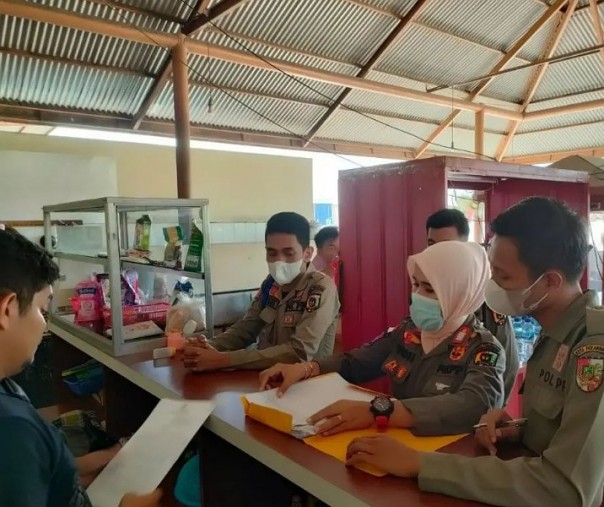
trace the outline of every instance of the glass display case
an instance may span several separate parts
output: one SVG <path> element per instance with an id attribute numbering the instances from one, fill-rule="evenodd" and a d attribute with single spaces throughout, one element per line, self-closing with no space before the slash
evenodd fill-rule
<path id="1" fill-rule="evenodd" d="M 166 321 L 169 310 L 182 309 L 185 318 L 196 322 L 198 332 L 205 327 L 205 335 L 212 336 L 213 321 L 210 248 L 209 201 L 201 199 L 104 198 L 43 207 L 44 217 L 45 243 L 60 267 L 61 277 L 56 284 L 50 319 L 51 327 L 62 329 L 103 350 L 118 356 L 165 346 Z"/>

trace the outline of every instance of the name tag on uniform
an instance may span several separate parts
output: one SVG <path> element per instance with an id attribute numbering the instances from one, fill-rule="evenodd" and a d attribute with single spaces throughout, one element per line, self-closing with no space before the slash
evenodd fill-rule
<path id="1" fill-rule="evenodd" d="M 295 327 L 295 319 L 293 314 L 285 314 L 283 320 L 283 326 L 286 327 Z"/>

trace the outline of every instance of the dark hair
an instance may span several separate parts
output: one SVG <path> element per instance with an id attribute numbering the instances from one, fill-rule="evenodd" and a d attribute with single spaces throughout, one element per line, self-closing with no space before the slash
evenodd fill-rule
<path id="1" fill-rule="evenodd" d="M 456 209 L 442 209 L 431 215 L 426 222 L 426 233 L 431 229 L 441 229 L 449 227 L 455 227 L 458 233 L 461 238 L 468 238 L 470 233 L 470 229 L 468 221 L 464 214 L 460 211 Z"/>
<path id="2" fill-rule="evenodd" d="M 24 313 L 28 310 L 36 293 L 53 284 L 59 277 L 59 269 L 48 252 L 27 239 L 13 229 L 0 230 L 0 298 L 15 292 L 18 301 L 20 312 Z"/>
<path id="3" fill-rule="evenodd" d="M 314 238 L 315 243 L 318 248 L 323 247 L 326 243 L 339 237 L 339 231 L 337 227 L 333 226 L 327 226 L 320 229 L 317 233 Z"/>
<path id="4" fill-rule="evenodd" d="M 543 197 L 531 197 L 514 205 L 499 215 L 491 224 L 491 230 L 495 235 L 511 239 L 517 247 L 519 259 L 529 270 L 532 276 L 537 278 L 549 269 L 560 270 L 571 284 L 579 280 L 585 268 L 588 252 L 588 240 L 586 223 L 584 219 L 559 200 Z"/>
<path id="5" fill-rule="evenodd" d="M 265 234 L 265 242 L 268 235 L 278 233 L 295 235 L 298 241 L 304 249 L 308 248 L 310 244 L 310 225 L 308 220 L 298 213 L 292 212 L 281 212 L 271 217 L 267 222 Z"/>

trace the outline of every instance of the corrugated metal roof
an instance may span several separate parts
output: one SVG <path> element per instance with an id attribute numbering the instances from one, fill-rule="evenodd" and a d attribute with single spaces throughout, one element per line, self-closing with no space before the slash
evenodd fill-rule
<path id="1" fill-rule="evenodd" d="M 73 12 L 84 15 L 102 18 L 108 20 L 131 25 L 143 29 L 169 32 L 174 33 L 179 29 L 178 25 L 174 23 L 142 14 L 133 13 L 123 9 L 119 9 L 119 5 L 93 3 L 82 0 L 38 0 L 30 2 L 40 5 Z M 150 4 L 170 3 L 174 7 L 178 7 L 183 5 L 180 0 L 171 1 L 167 0 L 161 1 L 154 0 L 141 2 L 145 8 L 150 9 Z M 133 4 L 138 2 L 131 1 Z"/>
<path id="2" fill-rule="evenodd" d="M 586 125 L 565 127 L 564 129 L 552 130 L 545 133 L 536 132 L 517 135 L 514 138 L 514 151 L 509 150 L 507 156 L 513 157 L 535 153 L 578 150 L 584 148 L 596 147 L 604 145 L 604 121 L 600 124 L 592 124 Z"/>
<path id="3" fill-rule="evenodd" d="M 136 112 L 153 81 L 144 75 L 156 75 L 168 55 L 165 49 L 7 17 L 0 17 L 0 102 L 131 115 Z M 354 75 L 416 0 L 249 0 L 215 22 L 226 31 L 246 38 L 243 45 L 258 55 L 347 75 Z M 410 25 L 367 78 L 425 92 L 426 84 L 449 84 L 488 74 L 504 52 L 546 11 L 542 1 L 536 0 L 431 0 L 417 22 Z M 190 56 L 193 80 L 209 79 L 218 86 L 236 90 L 232 99 L 214 89 L 213 114 L 207 115 L 208 87 L 194 85 L 190 96 L 194 121 L 221 128 L 284 133 L 265 116 L 304 136 L 344 88 L 318 81 L 290 77 L 284 74 L 215 60 L 209 64 L 207 56 Z M 345 105 L 376 114 L 378 119 L 392 126 L 380 125 L 341 107 L 320 131 L 318 137 L 369 144 L 416 148 L 423 142 L 392 127 L 427 138 L 450 111 L 446 108 L 358 90 L 351 92 Z M 186 20 L 196 0 L 111 0 L 146 12 L 137 13 L 103 4 L 103 0 L 29 0 L 33 4 L 59 9 L 141 29 L 176 33 L 181 26 L 173 20 Z M 601 92 L 537 103 L 532 110 L 604 97 L 604 75 L 598 55 L 549 66 L 535 100 L 603 88 Z M 604 111 L 598 110 L 522 124 L 508 155 L 523 149 L 523 138 L 530 136 L 531 152 L 544 151 L 542 139 L 550 139 L 550 133 L 532 134 L 533 129 L 553 129 L 583 122 L 592 124 L 564 130 L 568 146 L 583 144 L 580 134 L 595 143 Z M 519 102 L 525 94 L 532 69 L 497 77 L 478 101 L 502 107 L 515 108 L 509 101 Z M 589 8 L 576 12 L 560 45 L 558 54 L 596 44 Z M 440 137 L 446 147 L 453 132 L 457 146 L 473 148 L 474 113 L 461 112 L 451 128 Z M 533 37 L 510 67 L 539 57 L 560 18 L 560 14 Z M 508 121 L 486 116 L 486 152 L 492 154 L 509 125 Z M 171 84 L 167 84 L 148 114 L 154 118 L 170 120 L 173 115 Z M 246 51 L 237 41 L 207 25 L 195 37 L 221 46 Z M 454 90 L 455 98 L 467 98 L 464 88 L 473 89 L 475 83 Z M 25 52 L 48 56 L 44 58 L 24 57 Z M 448 97 L 452 92 L 446 89 L 435 93 Z M 555 150 L 564 149 L 564 143 L 556 143 Z M 211 0 L 210 9 L 221 0 Z"/>
<path id="4" fill-rule="evenodd" d="M 410 149 L 417 149 L 423 142 L 413 136 L 395 129 L 403 130 L 426 139 L 434 129 L 433 125 L 425 124 L 404 120 L 399 120 L 388 118 L 386 122 L 396 128 L 390 128 L 376 123 L 353 112 L 341 109 L 334 113 L 317 134 L 318 138 L 333 140 L 346 140 L 361 143 L 393 146 Z"/>
<path id="5" fill-rule="evenodd" d="M 148 78 L 89 68 L 80 68 L 60 63 L 54 63 L 33 59 L 27 59 L 0 53 L 0 94 L 0 101 L 42 105 L 130 115 L 135 113 L 141 100 L 141 92 L 145 94 L 153 81 Z"/>
<path id="6" fill-rule="evenodd" d="M 553 65 L 549 65 L 544 75 L 541 83 L 534 97 L 535 100 L 542 100 L 561 95 L 581 93 L 600 87 L 604 85 L 604 74 L 602 70 L 602 61 L 599 55 L 596 54 L 571 60 L 564 61 Z"/>
<path id="7" fill-rule="evenodd" d="M 471 156 L 475 150 L 474 137 L 474 132 L 457 128 L 448 128 L 434 141 L 440 145 L 434 147 L 434 151 L 447 152 L 459 156 Z M 484 156 L 493 157 L 503 136 L 497 134 L 485 133 L 484 138 Z M 451 148 L 452 144 L 455 149 Z"/>
<path id="8" fill-rule="evenodd" d="M 257 93 L 280 96 L 308 102 L 328 104 L 337 97 L 343 88 L 325 83 L 321 83 L 301 78 L 293 78 L 282 73 L 240 65 L 229 62 L 210 59 L 195 55 L 191 55 L 189 63 L 191 71 L 190 75 L 191 79 L 203 82 L 208 81 L 219 87 L 236 88 Z"/>
<path id="9" fill-rule="evenodd" d="M 419 25 L 412 25 L 401 38 L 396 41 L 388 52 L 380 61 L 375 70 L 393 74 L 402 75 L 412 79 L 428 83 L 443 84 L 456 83 L 471 77 L 482 75 L 496 63 L 499 57 L 494 52 L 471 43 L 452 38 Z"/>
<path id="10" fill-rule="evenodd" d="M 553 56 L 564 54 L 597 45 L 598 43 L 594 33 L 594 28 L 590 13 L 590 9 L 585 9 L 575 13 L 572 17 L 569 23 L 557 49 Z M 604 12 L 604 6 L 600 6 L 601 17 Z"/>
<path id="11" fill-rule="evenodd" d="M 562 14 L 559 12 L 542 27 L 518 53 L 518 57 L 530 61 L 535 61 L 542 57 L 547 47 L 549 42 L 560 22 L 562 18 Z"/>
<path id="12" fill-rule="evenodd" d="M 340 0 L 306 0 L 302 3 L 298 0 L 265 0 L 252 1 L 228 14 L 217 23 L 223 29 L 251 35 L 269 42 L 283 45 L 299 50 L 320 53 L 329 58 L 357 63 L 365 61 L 368 55 L 374 51 L 396 24 L 396 19 Z"/>
<path id="13" fill-rule="evenodd" d="M 419 18 L 423 22 L 437 29 L 453 32 L 463 37 L 469 38 L 483 44 L 505 50 L 509 48 L 521 34 L 528 30 L 531 25 L 544 13 L 545 7 L 535 2 L 524 0 L 482 0 L 478 2 L 474 0 L 431 0 Z"/>
<path id="14" fill-rule="evenodd" d="M 522 103 L 528 89 L 527 84 L 536 70 L 536 66 L 500 75 L 494 79 L 485 91 L 487 95 L 496 97 L 509 102 Z M 507 68 L 513 68 L 524 64 L 524 62 L 515 58 L 508 64 Z"/>
<path id="15" fill-rule="evenodd" d="M 157 73 L 166 54 L 162 48 L 152 46 L 69 29 L 45 23 L 38 23 L 23 19 L 0 16 L 0 48 L 13 49 L 73 60 L 75 62 L 84 62 L 151 73 Z"/>
<path id="16" fill-rule="evenodd" d="M 180 18 L 183 21 L 189 17 L 195 4 L 195 0 L 117 0 L 113 0 L 113 3 L 118 4 L 120 3 L 135 7 L 152 11 L 162 15 Z"/>
<path id="17" fill-rule="evenodd" d="M 288 102 L 286 108 L 281 100 L 235 92 L 228 95 L 219 91 L 193 85 L 190 95 L 190 116 L 193 123 L 222 128 L 237 129 L 249 131 L 259 131 L 287 134 L 291 131 L 304 137 L 325 111 L 325 107 Z M 165 87 L 153 108 L 149 113 L 149 117 L 164 120 L 173 120 L 172 86 L 170 84 Z M 207 109 L 210 96 L 212 96 L 212 113 Z M 286 130 L 278 126 L 267 118 L 283 126 Z"/>

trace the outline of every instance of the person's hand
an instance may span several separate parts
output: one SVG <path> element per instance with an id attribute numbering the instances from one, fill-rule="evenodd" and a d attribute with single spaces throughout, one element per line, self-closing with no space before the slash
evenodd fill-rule
<path id="1" fill-rule="evenodd" d="M 211 349 L 216 350 L 214 346 L 210 342 L 205 335 L 199 335 L 199 336 L 188 338 L 186 340 L 186 347 L 193 347 L 207 349 Z"/>
<path id="2" fill-rule="evenodd" d="M 122 499 L 118 507 L 161 507 L 160 501 L 162 496 L 162 491 L 158 489 L 153 492 L 145 495 L 138 495 L 130 493 L 126 494 Z"/>
<path id="3" fill-rule="evenodd" d="M 353 440 L 348 447 L 346 457 L 346 466 L 356 466 L 363 463 L 373 466 L 384 472 L 397 476 L 407 478 L 414 478 L 419 474 L 421 453 L 412 449 L 392 438 L 385 435 L 364 437 Z"/>
<path id="4" fill-rule="evenodd" d="M 514 426 L 506 427 L 498 427 L 501 423 L 513 419 L 504 409 L 495 409 L 489 411 L 481 417 L 479 424 L 486 425 L 475 430 L 475 438 L 478 444 L 484 448 L 492 455 L 496 455 L 497 450 L 496 445 L 497 441 L 517 439 L 520 437 L 520 428 Z"/>
<path id="5" fill-rule="evenodd" d="M 370 404 L 367 402 L 345 400 L 341 400 L 326 407 L 310 417 L 309 423 L 315 425 L 323 421 L 316 429 L 317 433 L 327 436 L 339 433 L 345 431 L 368 428 L 374 423 L 374 417 L 370 409 Z"/>
<path id="6" fill-rule="evenodd" d="M 187 345 L 184 350 L 183 359 L 184 366 L 192 371 L 197 373 L 211 371 L 226 368 L 230 365 L 228 353 L 219 352 L 212 348 L 204 348 L 197 346 L 191 346 Z"/>
<path id="7" fill-rule="evenodd" d="M 277 396 L 280 397 L 294 384 L 304 380 L 308 375 L 308 367 L 302 363 L 292 364 L 283 364 L 279 363 L 259 373 L 260 391 L 272 389 L 278 387 Z"/>

